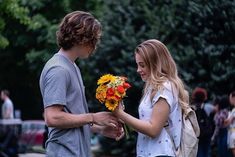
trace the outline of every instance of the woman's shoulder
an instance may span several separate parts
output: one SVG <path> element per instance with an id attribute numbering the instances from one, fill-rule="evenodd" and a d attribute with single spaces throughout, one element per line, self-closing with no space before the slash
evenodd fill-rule
<path id="1" fill-rule="evenodd" d="M 174 85 L 171 81 L 168 80 L 164 82 L 163 85 L 163 90 L 167 91 L 167 93 L 170 93 L 174 95 L 172 96 L 176 96 L 177 95 L 177 91 Z"/>
<path id="2" fill-rule="evenodd" d="M 167 82 L 166 80 L 163 84 L 163 87 L 168 90 L 171 90 L 172 84 L 168 79 Z"/>

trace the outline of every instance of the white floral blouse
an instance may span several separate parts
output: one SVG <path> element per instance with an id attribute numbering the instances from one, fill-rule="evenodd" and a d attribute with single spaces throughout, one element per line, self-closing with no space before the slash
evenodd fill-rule
<path id="1" fill-rule="evenodd" d="M 174 92 L 170 82 L 168 81 L 164 83 L 164 88 L 161 92 L 157 92 L 155 96 L 153 98 L 151 102 L 150 98 L 151 90 L 149 89 L 146 93 L 141 102 L 139 106 L 139 118 L 142 120 L 146 120 L 146 121 L 150 120 L 152 112 L 153 107 L 156 103 L 160 97 L 165 99 L 169 105 L 170 109 L 170 112 L 168 122 L 169 134 L 170 132 L 171 138 L 165 128 L 165 126 L 161 131 L 160 135 L 155 138 L 152 138 L 148 136 L 141 133 L 138 133 L 137 148 L 137 157 L 154 157 L 162 155 L 166 156 L 170 156 L 174 157 L 175 155 L 174 151 L 176 146 L 177 149 L 180 143 L 180 138 L 182 125 L 181 120 L 181 108 L 179 103 L 178 102 L 178 93 Z M 172 138 L 174 143 L 173 145 L 172 140 Z"/>

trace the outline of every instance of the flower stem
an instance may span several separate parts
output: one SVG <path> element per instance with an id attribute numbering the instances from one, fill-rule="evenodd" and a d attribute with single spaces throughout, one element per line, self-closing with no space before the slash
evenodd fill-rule
<path id="1" fill-rule="evenodd" d="M 124 128 L 126 139 L 129 139 L 130 138 L 128 130 L 128 126 L 127 128 L 126 124 L 122 124 L 124 125 Z"/>

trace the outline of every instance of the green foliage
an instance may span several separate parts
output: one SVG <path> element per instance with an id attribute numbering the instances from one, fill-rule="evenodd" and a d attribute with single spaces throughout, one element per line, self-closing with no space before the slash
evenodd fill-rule
<path id="1" fill-rule="evenodd" d="M 3 49 L 0 54 L 1 61 L 1 65 L 0 69 L 3 75 L 0 75 L 0 88 L 8 88 L 15 95 L 12 96 L 17 108 L 21 108 L 23 118 L 26 119 L 41 118 L 41 113 L 43 106 L 42 107 L 41 97 L 38 85 L 38 81 L 41 70 L 45 62 L 58 50 L 55 33 L 59 23 L 66 13 L 70 12 L 73 10 L 90 10 L 93 12 L 101 15 L 100 7 L 101 5 L 100 1 L 91 0 L 87 1 L 67 0 L 63 0 L 58 3 L 57 1 L 49 0 L 30 0 L 32 1 L 24 0 L 2 0 L 0 4 L 0 45 Z M 91 9 L 93 8 L 97 8 L 97 10 Z M 33 103 L 37 106 L 32 106 Z M 28 96 L 26 99 L 24 95 Z M 36 114 L 30 114 L 34 112 Z"/>
<path id="2" fill-rule="evenodd" d="M 18 20 L 19 22 L 19 23 L 27 25 L 30 24 L 30 19 L 28 16 L 28 12 L 27 8 L 21 7 L 18 0 L 1 0 L 0 7 L 1 12 L 0 13 L 0 49 L 2 49 L 8 46 L 9 45 L 9 41 L 8 40 L 5 36 L 3 31 L 5 28 L 7 22 L 11 19 Z"/>
<path id="3" fill-rule="evenodd" d="M 202 86 L 206 88 L 211 95 L 215 95 L 226 94 L 234 88 L 234 76 L 235 72 L 234 65 L 234 53 L 235 25 L 233 17 L 235 13 L 234 9 L 235 3 L 232 1 L 228 1 L 221 3 L 221 1 L 216 0 L 212 1 L 186 1 L 181 4 L 185 9 L 178 9 L 177 13 L 182 16 L 178 16 L 178 25 L 176 25 L 177 35 L 173 37 L 176 42 L 170 43 L 173 53 L 180 68 L 180 71 L 187 84 L 192 88 L 196 86 Z"/>
<path id="4" fill-rule="evenodd" d="M 9 46 L 9 42 L 8 41 L 4 36 L 0 35 L 0 48 L 5 48 L 8 44 Z"/>

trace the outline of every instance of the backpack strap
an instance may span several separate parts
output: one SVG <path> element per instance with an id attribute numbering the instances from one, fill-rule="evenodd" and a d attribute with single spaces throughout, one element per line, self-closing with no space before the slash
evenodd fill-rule
<path id="1" fill-rule="evenodd" d="M 168 135 L 169 135 L 171 141 L 173 146 L 174 146 L 175 153 L 177 151 L 176 147 L 174 143 L 173 138 L 170 133 L 169 128 L 168 126 L 170 125 L 166 126 L 164 126 Z"/>
<path id="2" fill-rule="evenodd" d="M 192 124 L 193 124 L 192 126 L 194 130 L 197 137 L 199 137 L 200 133 L 200 128 L 198 123 L 196 114 L 194 110 L 190 107 L 186 108 L 184 111 L 183 109 L 183 114 L 184 114 L 183 118 L 189 119 Z"/>
<path id="3" fill-rule="evenodd" d="M 169 125 L 163 127 L 165 128 L 168 135 L 169 135 L 171 143 L 172 143 L 174 149 L 174 153 L 176 156 L 176 157 L 180 156 L 178 155 L 180 150 L 179 147 L 180 149 L 180 145 L 177 149 L 176 147 L 172 136 L 169 129 Z M 183 111 L 181 112 L 183 113 Z M 184 114 L 182 114 L 182 115 L 183 115 Z M 183 118 L 183 117 L 182 116 L 182 118 Z M 167 121 L 167 123 L 168 123 L 168 122 Z"/>

